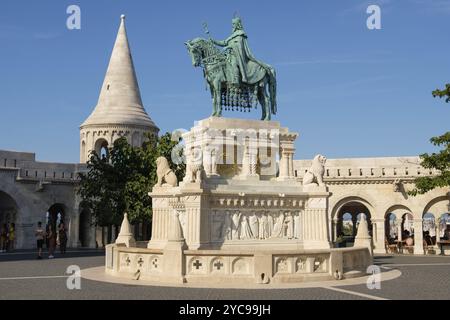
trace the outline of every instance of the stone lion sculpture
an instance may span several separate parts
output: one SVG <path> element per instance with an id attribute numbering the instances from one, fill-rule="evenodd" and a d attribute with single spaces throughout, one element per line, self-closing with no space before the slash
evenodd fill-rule
<path id="1" fill-rule="evenodd" d="M 203 179 L 204 171 L 202 152 L 198 149 L 192 147 L 186 170 L 186 180 L 190 183 L 201 183 Z"/>
<path id="2" fill-rule="evenodd" d="M 165 185 L 174 187 L 177 186 L 178 182 L 176 175 L 170 167 L 168 161 L 165 157 L 160 157 L 156 159 L 157 171 L 157 178 L 158 178 L 156 186 L 161 186 Z"/>
<path id="3" fill-rule="evenodd" d="M 202 164 L 196 164 L 192 163 L 191 165 L 190 163 L 187 169 L 188 182 L 192 183 L 196 183 L 202 182 L 204 169 Z"/>
<path id="4" fill-rule="evenodd" d="M 312 162 L 312 164 L 308 171 L 305 174 L 303 178 L 303 186 L 309 185 L 324 186 L 323 178 L 325 170 L 324 167 L 325 167 L 326 157 L 323 157 L 325 156 L 319 154 L 315 156 Z"/>

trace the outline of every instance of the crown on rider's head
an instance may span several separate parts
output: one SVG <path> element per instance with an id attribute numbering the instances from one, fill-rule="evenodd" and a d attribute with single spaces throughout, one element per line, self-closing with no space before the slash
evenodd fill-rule
<path id="1" fill-rule="evenodd" d="M 239 17 L 236 12 L 235 15 L 233 19 L 232 18 L 232 23 L 233 25 L 237 25 L 237 26 L 239 29 L 243 29 L 242 21 L 240 17 Z"/>

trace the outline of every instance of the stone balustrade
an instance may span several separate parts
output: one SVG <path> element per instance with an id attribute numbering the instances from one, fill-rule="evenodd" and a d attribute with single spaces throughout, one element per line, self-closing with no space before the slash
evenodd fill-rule
<path id="1" fill-rule="evenodd" d="M 407 180 L 423 176 L 432 176 L 438 173 L 435 169 L 426 169 L 421 166 L 419 157 L 392 157 L 390 158 L 365 158 L 343 159 L 328 159 L 325 166 L 324 179 L 329 181 L 345 179 L 345 180 L 358 179 L 364 180 L 371 179 L 383 179 L 394 180 L 398 179 Z M 294 160 L 294 172 L 296 177 L 302 178 L 311 165 L 311 160 Z"/>

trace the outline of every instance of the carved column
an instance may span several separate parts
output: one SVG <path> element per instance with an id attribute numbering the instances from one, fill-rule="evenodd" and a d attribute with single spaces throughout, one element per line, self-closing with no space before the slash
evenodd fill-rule
<path id="1" fill-rule="evenodd" d="M 403 224 L 399 223 L 397 229 L 398 227 L 397 236 L 398 241 L 402 241 L 403 240 L 402 227 L 401 225 Z"/>
<path id="2" fill-rule="evenodd" d="M 385 220 L 383 219 L 372 219 L 373 223 L 373 236 L 374 242 L 373 240 L 374 246 L 374 253 L 385 253 L 385 237 L 386 239 L 385 232 Z"/>
<path id="3" fill-rule="evenodd" d="M 355 237 L 356 237 L 357 229 L 357 215 L 356 213 L 352 213 L 352 236 Z"/>
<path id="4" fill-rule="evenodd" d="M 331 238 L 332 236 L 332 242 L 335 243 L 337 239 L 339 229 L 338 231 L 338 229 L 339 219 L 333 219 L 332 222 L 332 233 Z"/>
<path id="5" fill-rule="evenodd" d="M 207 196 L 200 194 L 196 194 L 187 196 L 185 200 L 186 216 L 186 232 L 185 239 L 189 249 L 194 250 L 199 249 L 202 244 L 208 242 L 209 232 L 208 234 L 209 229 L 208 216 L 208 205 Z"/>
<path id="6" fill-rule="evenodd" d="M 414 254 L 417 255 L 422 255 L 424 254 L 423 245 L 423 223 L 422 219 L 415 219 L 413 220 L 414 230 Z"/>
<path id="7" fill-rule="evenodd" d="M 295 152 L 294 142 L 298 135 L 297 133 L 284 133 L 280 135 L 280 152 L 279 150 L 280 155 L 279 178 L 283 180 L 283 179 L 287 179 L 294 178 L 294 173 L 293 156 Z"/>
<path id="8" fill-rule="evenodd" d="M 281 151 L 280 165 L 279 170 L 279 177 L 282 178 L 287 178 L 289 175 L 289 165 L 288 154 L 283 148 Z"/>

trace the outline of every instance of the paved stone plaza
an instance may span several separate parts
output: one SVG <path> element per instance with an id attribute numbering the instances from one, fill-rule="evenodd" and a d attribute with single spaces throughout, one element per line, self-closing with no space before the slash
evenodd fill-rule
<path id="1" fill-rule="evenodd" d="M 304 288 L 296 289 L 254 289 L 250 290 L 238 289 L 215 289 L 145 286 L 116 284 L 81 279 L 81 290 L 68 290 L 66 286 L 67 277 L 65 273 L 68 266 L 77 264 L 82 269 L 104 266 L 104 255 L 102 251 L 86 250 L 69 251 L 65 257 L 58 256 L 53 260 L 36 260 L 34 252 L 24 251 L 7 254 L 0 254 L 0 300 L 11 299 L 57 299 L 61 300 L 76 299 L 187 299 L 205 300 L 228 299 L 232 300 L 249 299 L 303 300 L 332 299 L 446 299 L 450 296 L 450 256 L 378 256 L 374 259 L 376 264 L 382 266 L 382 271 L 388 271 L 385 267 L 397 269 L 401 272 L 401 276 L 395 279 L 381 282 L 381 290 L 368 290 L 365 284 L 352 286 Z"/>

